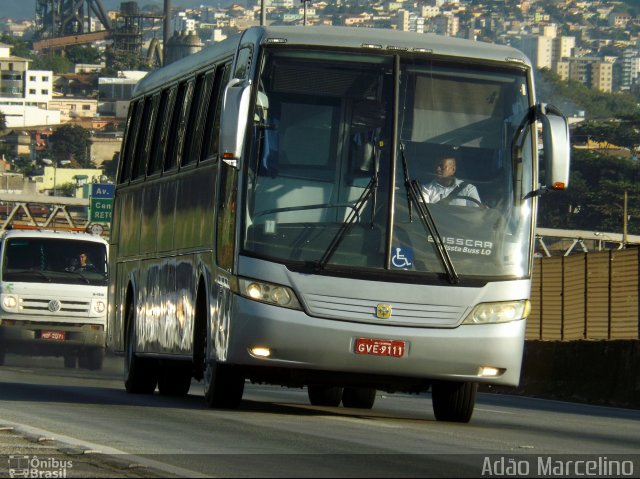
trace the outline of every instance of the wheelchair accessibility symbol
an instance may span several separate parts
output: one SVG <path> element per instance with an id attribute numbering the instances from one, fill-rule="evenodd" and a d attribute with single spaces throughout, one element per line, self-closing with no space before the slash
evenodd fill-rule
<path id="1" fill-rule="evenodd" d="M 413 267 L 413 252 L 411 248 L 394 247 L 394 253 L 391 260 L 393 267 L 401 269 L 409 269 Z"/>

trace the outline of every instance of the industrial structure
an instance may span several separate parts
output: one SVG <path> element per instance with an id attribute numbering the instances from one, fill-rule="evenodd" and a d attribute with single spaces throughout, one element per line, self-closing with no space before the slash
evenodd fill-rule
<path id="1" fill-rule="evenodd" d="M 163 14 L 157 14 L 140 11 L 136 1 L 125 1 L 121 3 L 119 12 L 114 20 L 110 18 L 100 0 L 36 0 L 36 17 L 37 39 L 32 46 L 36 51 L 60 49 L 68 46 L 91 43 L 96 41 L 110 39 L 112 43 L 114 51 L 142 55 L 145 29 L 155 27 L 156 22 L 161 21 L 164 41 L 163 45 L 167 44 L 168 33 L 166 30 L 171 9 L 170 0 L 165 0 L 165 10 Z M 152 51 L 154 56 L 147 58 L 150 62 L 154 60 L 159 64 L 163 63 L 161 49 L 156 46 L 157 40 Z"/>

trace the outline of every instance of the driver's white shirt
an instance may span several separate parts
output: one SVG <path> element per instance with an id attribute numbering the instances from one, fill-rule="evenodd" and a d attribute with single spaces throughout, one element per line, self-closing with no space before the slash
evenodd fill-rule
<path id="1" fill-rule="evenodd" d="M 463 181 L 459 179 L 455 179 L 453 184 L 449 186 L 445 186 L 441 184 L 436 180 L 431 181 L 430 183 L 422 187 L 422 193 L 424 198 L 427 203 L 436 203 L 450 194 L 459 184 L 463 183 Z M 456 194 L 456 199 L 452 199 L 448 204 L 450 205 L 465 206 L 479 206 L 480 200 L 479 195 L 475 186 L 468 183 Z M 458 197 L 468 197 L 476 199 L 478 203 L 468 200 Z"/>

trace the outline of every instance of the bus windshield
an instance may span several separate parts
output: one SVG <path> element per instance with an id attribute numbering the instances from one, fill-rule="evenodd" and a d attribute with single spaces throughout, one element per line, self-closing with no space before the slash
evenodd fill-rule
<path id="1" fill-rule="evenodd" d="M 275 49 L 264 51 L 257 87 L 251 154 L 247 161 L 243 253 L 291 265 L 312 265 L 317 269 L 348 268 L 449 277 L 451 281 L 466 277 L 521 278 L 529 275 L 529 250 L 532 224 L 531 199 L 525 199 L 533 188 L 531 140 L 521 149 L 514 149 L 514 141 L 530 109 L 531 99 L 525 71 L 519 68 L 447 61 L 386 54 L 370 55 L 329 51 Z"/>
<path id="2" fill-rule="evenodd" d="M 107 282 L 107 254 L 106 247 L 102 243 L 87 241 L 32 237 L 21 237 L 8 240 L 5 244 L 2 268 L 2 280 L 14 282 L 49 283 L 105 286 Z"/>

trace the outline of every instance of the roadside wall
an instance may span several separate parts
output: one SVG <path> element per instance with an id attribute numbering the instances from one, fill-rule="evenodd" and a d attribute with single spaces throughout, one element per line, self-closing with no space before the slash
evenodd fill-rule
<path id="1" fill-rule="evenodd" d="M 527 321 L 526 339 L 531 340 L 561 340 L 640 339 L 639 328 L 639 276 L 639 248 L 622 249 L 535 259 L 531 292 L 532 311 Z"/>
<path id="2" fill-rule="evenodd" d="M 640 340 L 599 340 L 553 341 L 527 340 L 525 346 L 520 385 L 516 388 L 485 386 L 481 387 L 481 391 L 524 395 L 535 397 L 618 407 L 640 409 Z"/>

